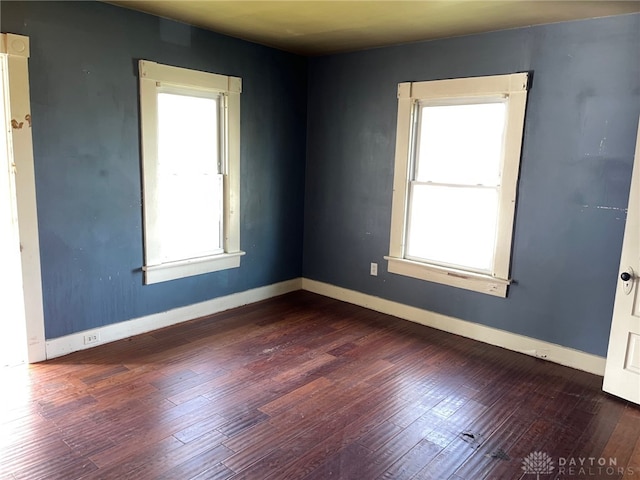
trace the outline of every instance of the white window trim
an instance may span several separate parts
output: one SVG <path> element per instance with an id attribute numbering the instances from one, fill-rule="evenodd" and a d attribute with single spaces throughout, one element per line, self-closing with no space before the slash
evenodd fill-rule
<path id="1" fill-rule="evenodd" d="M 389 272 L 429 281 L 502 297 L 506 297 L 508 286 L 511 282 L 509 275 L 514 216 L 528 83 L 528 73 L 419 82 L 399 83 L 398 88 L 398 113 L 389 256 L 385 256 Z M 421 100 L 453 100 L 463 98 L 488 98 L 503 95 L 509 97 L 506 125 L 499 208 L 499 218 L 493 271 L 493 275 L 482 274 L 405 259 L 405 242 L 411 160 L 411 129 L 415 104 Z"/>
<path id="2" fill-rule="evenodd" d="M 240 257 L 245 254 L 240 248 L 240 98 L 242 83 L 240 78 L 192 70 L 140 60 L 139 65 L 142 150 L 144 234 L 145 249 L 144 284 L 150 284 L 227 269 L 240 267 Z M 227 133 L 224 142 L 223 160 L 224 164 L 223 173 L 224 230 L 223 237 L 224 253 L 202 257 L 164 263 L 150 263 L 159 256 L 154 255 L 158 240 L 154 235 L 156 222 L 155 201 L 157 196 L 155 185 L 158 153 L 157 148 L 157 91 L 160 86 L 195 89 L 224 94 L 226 104 L 224 110 Z"/>

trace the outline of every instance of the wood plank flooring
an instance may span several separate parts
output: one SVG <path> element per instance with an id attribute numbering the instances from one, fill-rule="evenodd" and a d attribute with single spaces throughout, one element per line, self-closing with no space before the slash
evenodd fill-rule
<path id="1" fill-rule="evenodd" d="M 599 377 L 425 327 L 306 292 L 295 293 L 27 367 L 1 369 L 2 398 L 0 413 L 0 480 L 36 479 L 196 479 L 321 480 L 328 479 L 387 480 L 410 479 L 605 479 L 640 478 L 640 408 L 603 393 Z M 548 463 L 522 464 L 535 451 Z"/>

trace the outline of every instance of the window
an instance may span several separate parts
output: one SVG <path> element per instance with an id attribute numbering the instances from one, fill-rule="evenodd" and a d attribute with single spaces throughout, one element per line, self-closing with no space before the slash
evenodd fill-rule
<path id="1" fill-rule="evenodd" d="M 517 183 L 528 81 L 528 73 L 399 84 L 397 133 L 390 249 L 388 268 L 389 272 L 504 297 L 509 283 L 509 268 Z"/>
<path id="2" fill-rule="evenodd" d="M 241 254 L 239 240 L 239 181 L 240 103 L 241 79 L 233 77 L 190 70 L 141 60 L 139 64 L 142 150 L 145 265 L 143 269 L 146 284 L 159 282 L 231 268 L 239 267 Z"/>

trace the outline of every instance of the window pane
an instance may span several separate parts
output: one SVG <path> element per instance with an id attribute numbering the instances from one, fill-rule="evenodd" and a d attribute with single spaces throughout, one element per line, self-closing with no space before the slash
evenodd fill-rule
<path id="1" fill-rule="evenodd" d="M 495 103 L 437 106 L 422 106 L 421 111 L 421 120 L 418 141 L 418 152 L 415 179 L 419 181 L 428 181 L 440 183 L 495 186 L 499 184 L 506 108 L 506 102 Z"/>
<path id="2" fill-rule="evenodd" d="M 175 261 L 217 253 L 221 252 L 222 198 L 222 183 L 218 168 L 218 100 L 214 98 L 204 98 L 164 93 L 158 93 L 158 115 L 157 220 L 161 237 L 163 261 Z"/>
<path id="3" fill-rule="evenodd" d="M 409 222 L 406 256 L 408 257 L 473 269 L 490 272 L 492 267 L 496 235 L 498 204 L 498 190 L 485 188 L 461 188 L 413 184 L 411 190 Z"/>

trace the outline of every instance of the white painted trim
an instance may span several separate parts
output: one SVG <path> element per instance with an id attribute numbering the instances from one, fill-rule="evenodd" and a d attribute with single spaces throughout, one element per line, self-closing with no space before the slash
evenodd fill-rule
<path id="1" fill-rule="evenodd" d="M 240 266 L 240 257 L 246 254 L 241 250 L 240 252 L 227 253 L 161 264 L 148 266 L 143 267 L 145 278 L 145 284 L 152 284 L 180 278 L 213 272 L 232 268 L 236 268 Z"/>
<path id="2" fill-rule="evenodd" d="M 452 268 L 423 263 L 406 259 L 387 256 L 383 257 L 388 263 L 388 272 L 398 274 L 424 280 L 445 284 L 478 292 L 505 298 L 510 280 L 493 277 L 489 275 L 460 270 L 458 271 Z"/>
<path id="3" fill-rule="evenodd" d="M 532 356 L 539 356 L 540 352 L 545 352 L 545 360 L 574 368 L 598 375 L 603 375 L 605 364 L 605 358 L 559 345 L 439 314 L 344 288 L 304 278 L 297 278 L 283 282 L 245 291 L 187 306 L 57 338 L 46 341 L 46 359 L 56 358 L 77 351 L 122 339 L 256 302 L 301 289 L 380 312 L 444 331 Z M 88 345 L 84 345 L 84 335 L 97 334 L 99 341 Z"/>
<path id="4" fill-rule="evenodd" d="M 13 147 L 13 158 L 15 170 L 16 196 L 20 242 L 22 250 L 21 261 L 27 336 L 27 356 L 30 363 L 45 360 L 45 338 L 39 239 L 32 137 L 28 63 L 29 53 L 29 37 L 11 34 L 0 34 L 0 53 L 8 54 L 9 101 L 11 120 L 15 120 L 16 127 L 11 126 L 11 140 Z"/>
<path id="5" fill-rule="evenodd" d="M 412 82 L 411 87 L 410 96 L 414 98 L 425 99 L 436 99 L 445 98 L 483 96 L 493 95 L 497 93 L 505 93 L 509 94 L 526 91 L 528 86 L 528 72 L 520 73 L 461 78 L 416 82 Z"/>
<path id="6" fill-rule="evenodd" d="M 602 376 L 605 368 L 605 358 L 552 343 L 462 320 L 355 291 L 308 279 L 302 278 L 302 289 L 315 293 L 367 308 L 451 333 L 521 353 L 542 358 L 549 361 Z"/>
<path id="7" fill-rule="evenodd" d="M 166 84 L 224 92 L 241 93 L 242 87 L 242 83 L 241 78 L 201 71 L 161 64 L 145 60 L 139 60 L 139 71 L 140 77 Z"/>
<path id="8" fill-rule="evenodd" d="M 286 281 L 253 289 L 166 311 L 73 334 L 46 341 L 46 355 L 47 359 L 58 357 L 77 351 L 89 348 L 180 323 L 263 300 L 301 289 L 302 283 L 300 278 Z M 84 335 L 98 335 L 99 341 L 88 345 L 84 345 Z"/>

